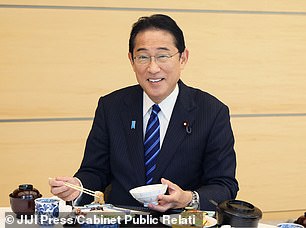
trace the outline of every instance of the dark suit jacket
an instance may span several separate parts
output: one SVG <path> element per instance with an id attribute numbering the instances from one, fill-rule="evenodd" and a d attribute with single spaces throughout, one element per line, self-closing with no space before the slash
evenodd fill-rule
<path id="1" fill-rule="evenodd" d="M 196 190 L 200 196 L 201 209 L 210 210 L 216 208 L 209 202 L 210 198 L 217 202 L 235 198 L 238 190 L 238 185 L 235 178 L 236 160 L 234 149 L 234 139 L 231 127 L 228 108 L 213 96 L 205 92 L 187 86 L 179 80 L 179 93 L 158 158 L 153 183 L 160 183 L 160 179 L 163 177 L 175 183 L 185 190 Z M 139 206 L 140 204 L 130 195 L 129 190 L 135 187 L 145 185 L 145 177 L 143 135 L 143 91 L 139 84 L 119 90 L 100 98 L 91 131 L 87 140 L 84 156 L 81 166 L 75 176 L 81 180 L 85 188 L 104 191 L 105 187 L 111 183 L 112 187 L 109 197 L 109 203 L 122 205 Z M 188 122 L 191 128 L 191 134 L 187 133 L 183 123 Z M 80 204 L 88 203 L 93 200 L 83 196 Z M 136 121 L 135 130 L 131 126 L 132 121 Z"/>

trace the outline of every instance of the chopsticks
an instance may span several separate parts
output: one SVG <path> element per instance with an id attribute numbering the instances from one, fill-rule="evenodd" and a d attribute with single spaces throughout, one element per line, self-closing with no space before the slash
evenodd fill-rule
<path id="1" fill-rule="evenodd" d="M 64 185 L 71 188 L 79 191 L 89 195 L 93 196 L 97 198 L 99 198 L 99 197 L 96 193 L 96 192 L 82 187 L 75 185 L 72 184 L 68 182 L 64 182 Z"/>

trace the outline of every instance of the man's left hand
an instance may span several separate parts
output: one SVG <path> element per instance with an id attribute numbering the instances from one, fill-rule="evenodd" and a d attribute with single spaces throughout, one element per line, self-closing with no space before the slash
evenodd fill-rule
<path id="1" fill-rule="evenodd" d="M 179 186 L 166 179 L 162 178 L 161 181 L 162 184 L 167 184 L 168 186 L 168 191 L 169 195 L 159 195 L 158 198 L 158 205 L 149 204 L 148 207 L 153 210 L 159 211 L 160 212 L 164 212 L 170 209 L 184 208 L 185 207 L 191 202 L 192 198 L 192 192 L 190 191 L 186 191 L 182 190 Z"/>

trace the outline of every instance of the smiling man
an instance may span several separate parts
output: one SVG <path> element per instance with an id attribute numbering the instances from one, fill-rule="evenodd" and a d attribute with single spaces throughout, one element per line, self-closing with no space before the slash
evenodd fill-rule
<path id="1" fill-rule="evenodd" d="M 188 58 L 188 50 L 185 48 L 180 52 L 176 46 L 176 42 L 174 36 L 167 31 L 156 28 L 148 28 L 148 30 L 140 31 L 135 38 L 130 44 L 132 50 L 129 53 L 129 57 L 138 82 L 145 92 L 154 103 L 160 103 L 174 91 L 181 74 L 181 70 L 183 70 Z"/>
<path id="2" fill-rule="evenodd" d="M 158 205 L 148 205 L 151 209 L 162 212 L 172 208 L 183 208 L 187 206 L 204 210 L 214 210 L 215 206 L 210 201 L 218 202 L 235 198 L 238 190 L 238 184 L 235 177 L 236 159 L 234 148 L 234 139 L 231 127 L 228 107 L 212 95 L 200 90 L 186 86 L 180 79 L 182 71 L 188 60 L 189 53 L 185 46 L 183 33 L 174 20 L 166 15 L 157 14 L 149 17 L 141 17 L 133 26 L 130 36 L 128 57 L 139 84 L 116 91 L 100 98 L 91 131 L 88 137 L 83 160 L 80 168 L 73 177 L 58 177 L 49 181 L 52 193 L 67 201 L 76 200 L 80 204 L 90 203 L 94 199 L 64 185 L 65 182 L 81 185 L 88 189 L 104 191 L 106 187 L 111 185 L 111 189 L 106 203 L 133 206 L 141 206 L 130 194 L 129 189 L 148 184 L 163 183 L 168 185 L 167 195 L 159 195 Z"/>

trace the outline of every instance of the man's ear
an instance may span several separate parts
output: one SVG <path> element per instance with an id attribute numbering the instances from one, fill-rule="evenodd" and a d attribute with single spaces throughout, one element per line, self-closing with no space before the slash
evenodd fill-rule
<path id="1" fill-rule="evenodd" d="M 129 52 L 128 55 L 128 59 L 129 59 L 131 64 L 133 65 L 134 61 L 133 60 L 132 53 Z"/>
<path id="2" fill-rule="evenodd" d="M 129 52 L 128 55 L 128 59 L 129 59 L 134 72 L 135 72 L 134 66 L 135 67 L 134 61 L 132 55 L 133 54 Z"/>
<path id="3" fill-rule="evenodd" d="M 188 61 L 189 55 L 189 50 L 187 49 L 185 49 L 184 52 L 181 53 L 180 62 L 181 65 L 181 69 L 183 69 L 185 65 Z"/>

